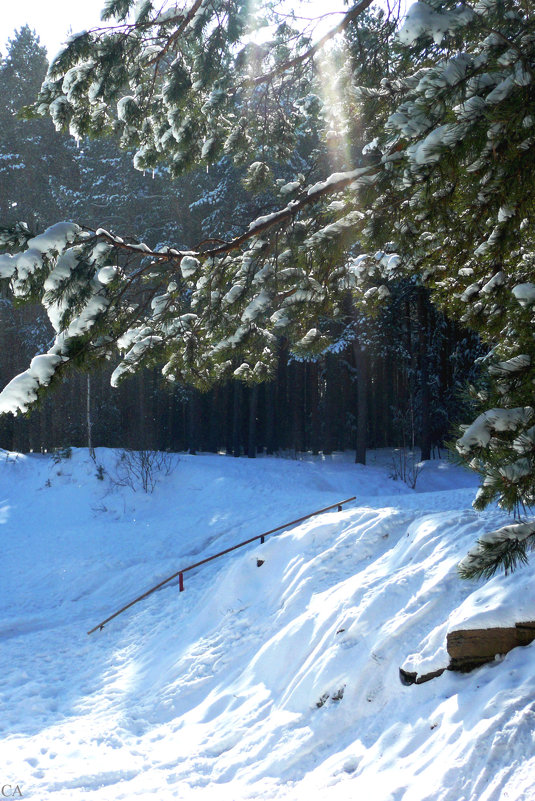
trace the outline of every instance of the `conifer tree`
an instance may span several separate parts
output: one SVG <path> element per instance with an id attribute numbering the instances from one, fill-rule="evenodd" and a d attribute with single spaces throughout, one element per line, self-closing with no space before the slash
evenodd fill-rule
<path id="1" fill-rule="evenodd" d="M 265 3 L 253 14 L 241 0 L 192 0 L 185 4 L 107 0 L 102 19 L 114 25 L 76 35 L 52 64 L 36 104 L 37 113 L 50 114 L 57 128 L 79 137 L 111 135 L 132 152 L 138 170 L 166 169 L 175 177 L 195 165 L 211 165 L 225 155 L 244 171 L 247 190 L 279 199 L 278 209 L 266 209 L 234 236 L 159 248 L 104 229 L 90 230 L 76 223 L 60 223 L 40 235 L 21 224 L 4 232 L 0 272 L 19 298 L 41 298 L 57 333 L 53 345 L 3 391 L 0 409 L 24 411 L 67 365 L 108 357 L 117 345 L 123 354 L 113 382 L 148 365 L 163 364 L 164 377 L 204 387 L 230 377 L 253 385 L 275 374 L 280 337 L 285 336 L 297 357 L 325 351 L 330 331 L 321 321 L 343 317 L 349 292 L 355 306 L 381 304 L 401 277 L 409 277 L 426 286 L 449 315 L 477 331 L 494 347 L 495 362 L 482 413 L 458 440 L 459 453 L 484 477 L 476 506 L 495 500 L 517 514 L 535 501 L 532 308 L 535 304 L 534 239 L 535 14 L 526 0 L 482 0 L 457 6 L 452 0 L 416 2 L 395 35 L 393 20 L 382 12 L 370 16 L 371 0 L 362 0 L 346 11 L 337 27 L 314 42 L 278 15 L 276 4 Z M 490 574 L 500 564 L 512 566 L 535 540 L 535 525 L 525 521 L 485 539 L 462 565 L 465 575 Z M 299 136 L 309 135 L 317 118 L 327 143 L 345 141 L 332 174 L 274 173 L 273 163 L 290 164 Z M 251 35 L 265 25 L 270 35 L 259 45 Z M 345 43 L 326 49 L 336 34 L 345 35 Z"/>
<path id="2" fill-rule="evenodd" d="M 0 110 L 0 125 L 2 132 L 0 140 L 0 178 L 2 189 L 0 196 L 0 218 L 4 226 L 21 218 L 37 228 L 49 224 L 65 213 L 65 209 L 55 203 L 55 197 L 61 195 L 63 156 L 61 138 L 56 135 L 49 119 L 37 119 L 23 123 L 18 116 L 23 108 L 33 102 L 46 75 L 48 66 L 45 48 L 40 45 L 39 36 L 25 25 L 8 40 L 6 56 L 0 60 L 0 84 L 2 88 L 3 98 Z M 50 181 L 51 174 L 55 174 L 54 186 Z"/>

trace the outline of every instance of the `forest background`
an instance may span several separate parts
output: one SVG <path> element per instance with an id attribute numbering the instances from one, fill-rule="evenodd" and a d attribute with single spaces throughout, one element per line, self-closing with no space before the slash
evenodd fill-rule
<path id="1" fill-rule="evenodd" d="M 293 353 L 287 339 L 279 337 L 277 374 L 271 380 L 250 386 L 238 380 L 227 380 L 204 392 L 164 380 L 158 367 L 145 368 L 112 390 L 109 379 L 117 363 L 90 373 L 76 370 L 25 416 L 0 416 L 0 447 L 24 452 L 83 445 L 153 449 L 219 451 L 252 457 L 261 452 L 290 454 L 355 449 L 357 461 L 364 462 L 367 448 L 394 447 L 421 448 L 422 459 L 428 458 L 454 436 L 454 423 L 471 418 L 466 386 L 478 380 L 478 363 L 487 351 L 477 336 L 446 317 L 430 301 L 427 290 L 410 278 L 399 281 L 379 311 L 350 313 L 322 322 L 333 341 L 321 354 L 304 358 Z M 246 231 L 248 222 L 280 201 L 268 194 L 248 191 L 246 172 L 225 156 L 209 168 L 194 169 L 188 176 L 171 181 L 163 170 L 135 171 L 130 153 L 122 151 L 110 140 L 75 140 L 56 131 L 50 119 L 20 120 L 19 111 L 34 101 L 48 69 L 47 55 L 36 33 L 26 26 L 13 33 L 0 64 L 0 130 L 0 218 L 6 226 L 25 219 L 31 230 L 41 230 L 61 219 L 74 219 L 89 227 L 103 226 L 155 244 L 155 250 L 167 245 L 181 248 L 215 235 L 227 240 Z M 16 306 L 5 281 L 0 294 L 0 384 L 5 387 L 54 336 L 45 311 L 37 305 Z M 344 154 L 315 133 L 301 136 L 287 166 L 310 181 L 343 164 Z"/>

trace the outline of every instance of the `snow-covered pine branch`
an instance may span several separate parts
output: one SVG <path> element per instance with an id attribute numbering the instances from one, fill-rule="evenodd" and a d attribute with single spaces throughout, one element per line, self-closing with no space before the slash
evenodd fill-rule
<path id="1" fill-rule="evenodd" d="M 512 571 L 520 564 L 527 562 L 527 552 L 535 547 L 535 521 L 507 525 L 487 533 L 480 538 L 477 543 L 459 563 L 459 573 L 464 578 L 471 579 L 492 577 L 500 567 L 507 571 Z"/>
<path id="2" fill-rule="evenodd" d="M 299 348 L 323 347 L 320 321 L 357 300 L 369 305 L 389 295 L 389 284 L 401 275 L 429 285 L 435 299 L 453 319 L 472 328 L 494 346 L 496 359 L 482 415 L 461 438 L 461 452 L 484 476 L 478 506 L 497 499 L 505 508 L 517 510 L 535 500 L 535 460 L 530 450 L 532 422 L 516 411 L 532 408 L 535 345 L 532 334 L 535 293 L 535 134 L 535 19 L 519 0 L 488 0 L 458 5 L 452 0 L 414 5 L 396 38 L 389 18 L 365 13 L 366 2 L 353 6 L 342 20 L 344 42 L 338 51 L 338 71 L 330 97 L 324 92 L 325 74 L 311 68 L 318 51 L 267 4 L 258 10 L 273 27 L 273 38 L 263 45 L 251 43 L 247 3 L 144 4 L 136 20 L 128 18 L 134 0 L 108 0 L 105 17 L 118 23 L 74 37 L 53 63 L 35 108 L 75 136 L 112 134 L 132 153 L 138 170 L 164 165 L 174 177 L 193 165 L 212 164 L 225 155 L 247 171 L 247 186 L 258 195 L 258 211 L 234 239 L 189 250 L 158 249 L 112 237 L 105 231 L 72 241 L 50 259 L 21 242 L 21 253 L 2 256 L 2 271 L 20 297 L 41 296 L 68 341 L 79 354 L 104 353 L 117 340 L 125 353 L 116 378 L 147 364 L 163 363 L 164 376 L 204 385 L 233 374 L 250 381 L 262 380 L 272 372 L 277 337 L 283 335 Z M 290 162 L 300 137 L 325 136 L 325 154 L 336 138 L 343 169 L 316 171 L 308 188 L 298 175 L 286 174 L 278 186 L 288 191 L 280 206 L 272 204 L 278 190 L 271 165 Z M 28 379 L 39 387 L 50 378 L 36 363 Z M 112 250 L 114 263 L 101 263 L 88 247 Z M 49 356 L 70 357 L 69 348 L 55 343 Z M 82 323 L 85 305 L 95 303 L 100 310 Z M 261 203 L 270 179 L 269 208 Z"/>

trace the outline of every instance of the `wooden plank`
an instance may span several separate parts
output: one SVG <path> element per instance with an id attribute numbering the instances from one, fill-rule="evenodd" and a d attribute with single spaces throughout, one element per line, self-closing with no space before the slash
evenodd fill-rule
<path id="1" fill-rule="evenodd" d="M 447 633 L 447 648 L 450 659 L 450 669 L 468 671 L 480 665 L 493 660 L 497 655 L 506 654 L 515 647 L 529 645 L 535 638 L 535 623 L 530 622 L 508 627 L 495 627 L 484 629 L 459 630 Z"/>
<path id="2" fill-rule="evenodd" d="M 535 640 L 535 621 L 522 621 L 510 627 L 493 627 L 485 629 L 472 629 L 451 631 L 447 635 L 447 649 L 450 659 L 447 667 L 425 674 L 399 669 L 400 680 L 404 685 L 421 684 L 439 676 L 446 670 L 468 672 L 482 665 L 494 660 L 497 655 L 506 654 L 514 648 L 527 645 Z"/>

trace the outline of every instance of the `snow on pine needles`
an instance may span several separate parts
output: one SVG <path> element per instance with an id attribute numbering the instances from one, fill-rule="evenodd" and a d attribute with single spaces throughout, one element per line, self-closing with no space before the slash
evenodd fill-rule
<path id="1" fill-rule="evenodd" d="M 85 450 L 73 450 L 71 459 L 3 454 L 0 460 L 0 530 L 3 558 L 0 625 L 3 659 L 0 695 L 1 783 L 20 786 L 24 797 L 42 800 L 141 799 L 303 799 L 320 794 L 327 799 L 372 798 L 376 801 L 519 801 L 530 797 L 533 768 L 535 652 L 530 645 L 468 675 L 447 672 L 427 684 L 405 688 L 399 681 L 398 668 L 405 663 L 423 671 L 446 665 L 445 638 L 449 626 L 481 618 L 498 625 L 515 611 L 535 615 L 532 567 L 524 567 L 513 577 L 498 576 L 489 583 L 459 581 L 455 566 L 479 533 L 509 521 L 497 508 L 477 514 L 470 507 L 476 491 L 473 476 L 445 461 L 426 462 L 415 491 L 388 477 L 390 453 L 371 453 L 369 467 L 353 465 L 349 455 L 303 460 L 179 455 L 171 474 L 162 476 L 152 495 L 111 484 L 117 453 L 98 449 L 101 481 Z M 186 574 L 184 594 L 173 581 L 90 636 L 85 633 L 112 612 L 176 570 L 270 528 L 354 494 L 358 500 L 339 513 L 332 511 Z"/>

